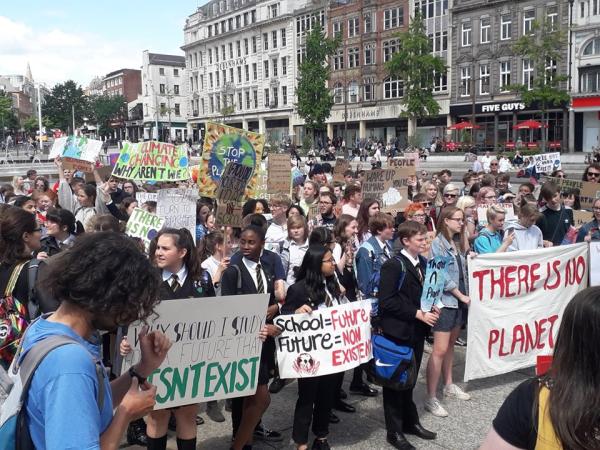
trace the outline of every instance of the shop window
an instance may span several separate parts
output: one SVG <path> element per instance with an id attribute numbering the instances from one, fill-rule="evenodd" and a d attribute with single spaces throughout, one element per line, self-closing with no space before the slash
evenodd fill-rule
<path id="1" fill-rule="evenodd" d="M 384 80 L 384 99 L 388 99 L 399 98 L 403 96 L 403 81 L 394 77 L 389 77 Z"/>

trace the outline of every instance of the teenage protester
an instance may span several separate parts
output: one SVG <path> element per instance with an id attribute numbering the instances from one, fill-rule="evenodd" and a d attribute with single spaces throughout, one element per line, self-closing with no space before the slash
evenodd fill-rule
<path id="1" fill-rule="evenodd" d="M 280 333 L 279 329 L 272 324 L 272 319 L 280 312 L 275 295 L 275 269 L 273 264 L 266 264 L 261 257 L 264 245 L 264 231 L 258 227 L 251 225 L 243 230 L 240 239 L 240 250 L 242 257 L 238 263 L 232 262 L 223 274 L 221 288 L 222 295 L 232 295 L 264 293 L 269 295 L 269 304 L 266 312 L 267 318 L 266 332 L 262 334 L 267 338 L 263 343 L 260 361 L 257 389 L 255 395 L 232 399 L 232 412 L 233 440 L 231 448 L 235 450 L 241 450 L 252 445 L 253 435 L 258 438 L 256 428 L 270 403 L 270 396 L 267 386 L 275 365 L 275 345 L 272 337 Z M 241 288 L 238 292 L 238 276 L 241 276 Z M 264 428 L 264 432 L 274 433 Z M 268 434 L 262 437 L 269 439 Z"/>
<path id="2" fill-rule="evenodd" d="M 52 190 L 48 190 L 44 192 L 34 191 L 32 194 L 32 198 L 36 200 L 36 209 L 38 222 L 44 226 L 46 222 L 46 216 L 49 209 L 56 207 L 57 197 L 56 193 Z"/>
<path id="3" fill-rule="evenodd" d="M 25 185 L 25 181 L 23 177 L 21 176 L 13 176 L 12 183 L 14 194 L 20 196 L 27 196 L 29 193 Z"/>
<path id="4" fill-rule="evenodd" d="M 196 236 L 196 241 L 199 242 L 207 232 L 206 225 L 206 221 L 211 211 L 211 207 L 209 204 L 202 201 L 198 201 L 196 205 L 196 228 L 195 232 Z"/>
<path id="5" fill-rule="evenodd" d="M 595 199 L 592 206 L 593 218 L 591 221 L 583 225 L 580 229 L 577 236 L 577 242 L 585 242 L 596 241 L 600 240 L 600 199 Z"/>
<path id="6" fill-rule="evenodd" d="M 80 237 L 69 251 L 61 253 L 49 264 L 43 276 L 42 287 L 61 303 L 55 313 L 35 321 L 28 329 L 23 344 L 23 356 L 45 338 L 64 334 L 75 342 L 52 350 L 39 365 L 32 378 L 25 406 L 27 426 L 34 446 L 38 450 L 66 448 L 91 449 L 118 449 L 129 422 L 150 412 L 155 404 L 156 388 L 145 380 L 163 361 L 171 344 L 165 335 L 156 331 L 149 333 L 146 327 L 140 334 L 141 361 L 110 384 L 100 358 L 99 331 L 114 331 L 118 328 L 149 317 L 158 302 L 159 277 L 147 258 L 138 250 L 131 239 L 115 233 L 95 233 Z M 97 396 L 102 388 L 104 393 L 103 407 L 99 407 Z M 103 388 L 99 386 L 98 371 L 102 377 Z"/>
<path id="7" fill-rule="evenodd" d="M 358 184 L 347 185 L 344 192 L 342 209 L 341 210 L 342 214 L 346 214 L 350 215 L 356 219 L 358 215 L 359 209 L 363 199 L 362 195 L 362 187 Z"/>
<path id="8" fill-rule="evenodd" d="M 487 225 L 481 229 L 478 236 L 475 240 L 473 244 L 474 251 L 479 254 L 492 253 L 501 253 L 507 251 L 508 247 L 515 241 L 514 225 L 503 235 L 503 231 L 505 223 L 505 211 L 500 205 L 492 205 L 486 210 Z"/>
<path id="9" fill-rule="evenodd" d="M 266 240 L 267 246 L 271 249 L 278 247 L 279 243 L 283 242 L 287 238 L 286 219 L 287 221 L 286 213 L 291 204 L 291 202 L 288 196 L 284 194 L 275 194 L 270 198 L 270 203 L 272 218 L 266 233 Z"/>
<path id="10" fill-rule="evenodd" d="M 14 206 L 24 210 L 31 214 L 36 215 L 36 201 L 28 196 L 20 195 L 13 199 L 12 203 Z"/>
<path id="11" fill-rule="evenodd" d="M 298 204 L 303 211 L 304 215 L 308 217 L 311 207 L 316 204 L 316 199 L 318 195 L 319 185 L 315 181 L 307 180 L 304 182 L 302 199 L 300 200 Z"/>
<path id="12" fill-rule="evenodd" d="M 135 182 L 133 181 L 128 180 L 128 181 L 123 182 L 122 187 L 124 194 L 131 197 L 136 198 L 136 195 L 138 191 L 138 188 Z"/>
<path id="13" fill-rule="evenodd" d="M 179 229 L 167 228 L 160 231 L 151 243 L 149 254 L 150 261 L 161 271 L 160 299 L 164 301 L 172 299 L 214 297 L 215 293 L 210 277 L 202 267 L 191 235 L 187 229 Z M 196 418 L 200 404 L 192 404 L 170 409 L 156 410 L 149 413 L 147 420 L 147 450 L 165 450 L 167 443 L 167 434 L 171 413 L 176 419 L 177 446 L 178 450 L 195 450 L 196 446 L 197 427 Z M 122 344 L 121 353 L 127 353 L 127 346 Z"/>
<path id="14" fill-rule="evenodd" d="M 432 257 L 441 256 L 450 258 L 441 299 L 442 306 L 439 317 L 432 329 L 434 338 L 432 351 L 428 362 L 426 374 L 427 384 L 427 399 L 425 403 L 425 409 L 437 417 L 447 417 L 448 413 L 437 398 L 437 389 L 440 376 L 444 377 L 444 386 L 443 393 L 445 397 L 453 397 L 463 401 L 472 398 L 459 387 L 453 383 L 452 373 L 454 356 L 454 346 L 459 336 L 461 328 L 466 322 L 468 307 L 470 300 L 468 294 L 468 278 L 466 262 L 466 254 L 468 247 L 466 236 L 464 232 L 464 212 L 456 207 L 448 207 L 443 210 L 438 221 L 438 233 L 432 244 L 431 251 Z"/>
<path id="15" fill-rule="evenodd" d="M 377 277 L 383 263 L 390 258 L 392 254 L 391 241 L 394 235 L 394 222 L 390 215 L 379 212 L 369 219 L 369 229 L 372 235 L 369 239 L 362 243 L 357 252 L 355 258 L 355 271 L 358 289 L 363 299 L 370 299 L 373 306 L 373 315 L 377 316 L 378 291 L 379 287 Z M 354 372 L 353 380 L 350 385 L 350 392 L 367 396 L 374 396 L 378 394 L 378 391 L 370 386 L 362 380 L 362 366 L 359 366 Z"/>
<path id="16" fill-rule="evenodd" d="M 540 199 L 545 202 L 545 206 L 541 208 L 542 215 L 536 224 L 541 229 L 544 240 L 550 242 L 555 246 L 561 244 L 566 233 L 573 224 L 574 226 L 573 210 L 565 208 L 561 203 L 560 189 L 555 183 L 547 182 L 542 185 L 540 192 Z"/>
<path id="17" fill-rule="evenodd" d="M 106 206 L 111 200 L 106 197 L 100 186 L 95 187 L 90 184 L 77 185 L 81 187 L 72 189 L 63 174 L 62 163 L 58 157 L 54 162 L 57 166 L 59 175 L 58 197 L 60 206 L 71 211 L 75 215 L 76 221 L 80 223 L 79 229 L 85 228 L 90 218 L 97 214 L 105 214 L 109 212 Z"/>
<path id="18" fill-rule="evenodd" d="M 308 226 L 304 217 L 298 216 L 292 216 L 287 221 L 287 228 L 288 236 L 286 240 L 281 243 L 278 249 L 286 275 L 285 281 L 287 289 L 296 282 L 296 273 L 301 265 L 308 248 L 308 239 L 309 231 Z"/>
<path id="19" fill-rule="evenodd" d="M 200 258 L 202 268 L 206 270 L 210 276 L 216 295 L 220 295 L 220 288 L 222 275 L 229 265 L 230 261 L 229 250 L 225 244 L 225 237 L 223 233 L 219 231 L 214 231 L 205 235 L 203 239 L 198 244 L 199 249 L 198 251 Z"/>
<path id="20" fill-rule="evenodd" d="M 358 233 L 357 235 L 359 244 L 361 244 L 372 236 L 371 232 L 369 230 L 369 221 L 371 217 L 380 212 L 381 206 L 379 201 L 373 198 L 369 198 L 362 201 L 357 215 L 358 225 Z"/>
<path id="21" fill-rule="evenodd" d="M 102 185 L 106 185 L 106 191 L 109 195 L 114 204 L 119 205 L 128 194 L 123 191 L 118 185 L 119 183 L 117 179 L 109 175 L 108 174 L 103 181 L 96 170 L 95 173 L 95 180 L 98 186 Z"/>
<path id="22" fill-rule="evenodd" d="M 379 287 L 379 311 L 380 325 L 384 336 L 399 345 L 406 345 L 414 350 L 416 369 L 418 374 L 423 354 L 424 341 L 430 327 L 436 324 L 439 317 L 439 311 L 436 307 L 431 311 L 422 311 L 420 303 L 427 261 L 422 255 L 426 248 L 426 227 L 421 223 L 407 221 L 398 227 L 398 237 L 397 256 L 388 260 L 382 265 Z M 420 423 L 417 408 L 413 399 L 413 388 L 401 391 L 397 391 L 383 387 L 383 403 L 388 443 L 395 448 L 402 450 L 412 450 L 416 449 L 405 438 L 404 433 L 415 435 L 423 439 L 435 439 L 437 434 L 427 430 Z"/>
<path id="23" fill-rule="evenodd" d="M 40 251 L 50 257 L 62 251 L 71 247 L 75 241 L 75 216 L 69 211 L 64 209 L 50 208 L 46 215 L 46 227 L 47 233 L 45 237 L 41 239 L 41 246 Z"/>
<path id="24" fill-rule="evenodd" d="M 526 380 L 514 389 L 505 400 L 493 421 L 493 426 L 482 445 L 480 450 L 551 449 L 588 450 L 600 448 L 598 435 L 600 403 L 600 379 L 597 375 L 597 369 L 600 364 L 600 347 L 596 344 L 600 338 L 600 287 L 592 287 L 579 292 L 566 306 L 555 343 L 552 366 L 546 374 Z"/>
<path id="25" fill-rule="evenodd" d="M 538 209 L 533 205 L 526 204 L 518 210 L 518 222 L 508 224 L 509 230 L 512 228 L 514 231 L 514 238 L 511 244 L 508 246 L 507 251 L 532 250 L 545 247 L 541 230 L 535 224 L 541 215 Z"/>
<path id="26" fill-rule="evenodd" d="M 483 186 L 479 191 L 476 198 L 477 205 L 495 204 L 497 200 L 497 196 L 493 187 L 487 186 Z"/>
<path id="27" fill-rule="evenodd" d="M 337 219 L 334 210 L 338 200 L 334 194 L 330 192 L 324 192 L 319 195 L 319 214 L 312 219 L 310 223 L 310 229 L 313 229 L 317 227 L 325 227 L 331 230 L 334 228 Z"/>
<path id="28" fill-rule="evenodd" d="M 298 273 L 297 281 L 289 288 L 286 301 L 282 308 L 282 314 L 290 314 L 311 313 L 312 311 L 337 305 L 342 303 L 342 296 L 335 275 L 335 263 L 331 250 L 321 245 L 314 245 L 309 247 L 303 260 Z M 295 408 L 292 438 L 296 444 L 298 450 L 307 450 L 309 428 L 312 420 L 312 430 L 316 437 L 312 445 L 312 450 L 326 450 L 330 449 L 327 439 L 329 432 L 329 421 L 337 385 L 338 373 L 298 379 L 298 397 Z"/>
<path id="29" fill-rule="evenodd" d="M 477 207 L 475 199 L 468 195 L 466 195 L 459 198 L 457 202 L 456 206 L 462 210 L 465 216 L 466 223 L 465 228 L 470 245 L 478 235 L 477 228 L 478 222 L 477 211 Z"/>

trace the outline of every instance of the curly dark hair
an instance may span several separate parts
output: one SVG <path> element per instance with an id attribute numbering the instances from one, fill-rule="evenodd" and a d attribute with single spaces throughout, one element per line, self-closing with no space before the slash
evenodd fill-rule
<path id="1" fill-rule="evenodd" d="M 98 232 L 81 235 L 69 250 L 62 252 L 53 258 L 41 275 L 40 286 L 60 302 L 66 302 L 90 313 L 94 318 L 107 317 L 114 319 L 117 325 L 124 326 L 138 320 L 144 320 L 151 315 L 159 301 L 159 290 L 162 281 L 157 271 L 146 257 L 126 235 L 113 232 Z"/>

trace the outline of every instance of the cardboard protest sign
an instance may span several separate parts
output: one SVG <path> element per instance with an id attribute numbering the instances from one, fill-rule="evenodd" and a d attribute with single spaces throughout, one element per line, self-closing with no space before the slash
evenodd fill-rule
<path id="1" fill-rule="evenodd" d="M 269 192 L 274 193 L 281 193 L 289 195 L 291 187 L 291 171 L 290 156 L 287 154 L 269 154 L 267 168 L 268 166 L 268 177 L 267 184 Z"/>
<path id="2" fill-rule="evenodd" d="M 219 203 L 216 210 L 215 223 L 219 226 L 229 226 L 233 227 L 242 228 L 242 221 L 243 217 L 242 210 L 242 205 L 238 203 L 232 202 L 226 203 Z"/>
<path id="3" fill-rule="evenodd" d="M 126 234 L 133 237 L 141 238 L 147 248 L 151 240 L 155 237 L 165 224 L 165 220 L 158 216 L 148 212 L 140 208 L 135 208 L 131 216 L 127 222 L 126 229 Z"/>
<path id="4" fill-rule="evenodd" d="M 262 344 L 259 338 L 259 330 L 263 326 L 268 302 L 268 295 L 259 294 L 196 299 L 195 298 L 163 301 L 156 308 L 156 315 L 150 317 L 150 330 L 158 330 L 164 333 L 173 343 L 163 364 L 148 377 L 149 382 L 157 386 L 156 410 L 214 400 L 254 395 L 257 385 Z M 139 334 L 143 324 L 135 323 L 128 328 L 127 338 L 134 351 L 123 359 L 122 374 L 130 367 L 140 361 Z"/>
<path id="5" fill-rule="evenodd" d="M 400 158 L 400 157 L 388 159 L 388 166 L 391 167 L 414 167 L 416 172 L 418 157 L 416 159 L 413 157 L 406 157 L 407 156 Z M 413 176 L 416 173 L 412 173 Z"/>
<path id="6" fill-rule="evenodd" d="M 257 170 L 256 181 L 256 185 L 254 190 L 255 194 L 254 198 L 270 200 L 271 195 L 268 189 L 268 171 L 264 162 L 262 162 Z"/>
<path id="7" fill-rule="evenodd" d="M 63 158 L 63 164 L 66 168 L 68 164 L 79 164 L 83 167 L 88 167 L 95 162 L 102 148 L 102 141 L 88 138 L 84 136 L 72 136 L 57 138 L 54 142 L 49 154 L 49 159 L 54 159 L 58 157 Z M 80 171 L 85 169 L 76 169 Z"/>
<path id="8" fill-rule="evenodd" d="M 550 173 L 556 170 L 561 170 L 561 165 L 560 152 L 554 152 L 550 153 L 545 153 L 541 154 L 533 155 L 529 157 L 533 162 L 535 166 L 536 172 L 539 174 Z"/>
<path id="9" fill-rule="evenodd" d="M 424 281 L 421 299 L 421 309 L 425 312 L 430 312 L 434 306 L 442 307 L 441 303 L 441 299 L 446 278 L 447 278 L 447 265 L 451 262 L 451 257 L 437 256 L 428 261 Z"/>
<path id="10" fill-rule="evenodd" d="M 226 202 L 238 202 L 242 200 L 246 189 L 246 186 L 253 173 L 253 169 L 238 163 L 233 162 L 229 162 L 225 168 L 216 191 L 216 198 L 221 201 Z"/>
<path id="11" fill-rule="evenodd" d="M 347 170 L 351 169 L 351 165 L 350 161 L 343 159 L 336 159 L 335 165 L 333 169 L 333 181 L 344 182 L 344 174 Z"/>
<path id="12" fill-rule="evenodd" d="M 197 189 L 170 188 L 172 189 L 161 189 L 158 193 L 157 207 L 156 214 L 165 220 L 165 227 L 180 229 L 185 228 L 189 230 L 195 242 L 196 230 L 196 204 L 198 197 Z"/>
<path id="13" fill-rule="evenodd" d="M 600 286 L 600 242 L 595 241 L 589 244 L 590 260 L 590 286 Z"/>
<path id="14" fill-rule="evenodd" d="M 189 158 L 185 147 L 157 141 L 146 141 L 148 142 L 135 143 L 125 142 L 113 170 L 112 175 L 119 178 L 143 181 L 174 181 L 190 179 Z"/>
<path id="15" fill-rule="evenodd" d="M 514 205 L 511 203 L 496 203 L 494 204 L 484 204 L 478 205 L 477 210 L 477 216 L 478 222 L 480 226 L 485 226 L 488 224 L 487 217 L 487 211 L 492 205 L 497 206 L 505 210 L 505 223 L 512 222 L 516 222 L 518 219 L 514 211 Z"/>
<path id="16" fill-rule="evenodd" d="M 404 158 L 409 159 L 411 159 L 415 161 L 414 165 L 418 168 L 419 166 L 420 157 L 419 152 L 404 152 Z"/>
<path id="17" fill-rule="evenodd" d="M 215 198 L 217 188 L 224 170 L 229 162 L 236 162 L 252 169 L 253 175 L 248 184 L 245 194 L 245 198 L 258 198 L 255 192 L 258 174 L 257 169 L 261 162 L 265 139 L 264 135 L 247 131 L 221 124 L 207 122 L 206 132 L 198 180 L 200 196 Z"/>
<path id="18" fill-rule="evenodd" d="M 592 212 L 590 211 L 577 210 L 573 210 L 574 225 L 577 229 L 578 228 L 587 223 L 593 220 L 594 216 Z"/>
<path id="19" fill-rule="evenodd" d="M 585 182 L 580 180 L 575 180 L 552 177 L 546 177 L 546 181 L 551 181 L 563 189 L 568 188 L 580 189 L 580 199 L 581 207 L 585 209 L 591 209 L 593 206 L 594 199 L 600 198 L 600 183 Z"/>
<path id="20" fill-rule="evenodd" d="M 469 310 L 468 337 L 465 373 L 465 381 L 506 373 L 535 365 L 537 355 L 551 353 L 564 309 L 575 294 L 588 286 L 588 245 L 584 243 L 535 250 L 479 255 L 469 261 L 469 285 L 471 302 Z"/>
<path id="21" fill-rule="evenodd" d="M 283 329 L 282 334 L 276 338 L 276 344 L 278 363 L 281 378 L 305 378 L 342 372 L 355 367 L 370 360 L 372 355 L 370 317 L 371 305 L 370 300 L 364 300 L 316 310 L 309 314 L 280 315 L 274 319 L 274 324 Z"/>
<path id="22" fill-rule="evenodd" d="M 137 192 L 135 195 L 136 199 L 137 200 L 139 205 L 141 205 L 149 201 L 153 201 L 157 202 L 158 200 L 158 193 L 141 192 Z"/>

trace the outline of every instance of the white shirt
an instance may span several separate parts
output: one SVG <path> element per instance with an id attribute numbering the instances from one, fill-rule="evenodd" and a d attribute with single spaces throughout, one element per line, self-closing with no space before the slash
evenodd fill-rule
<path id="1" fill-rule="evenodd" d="M 376 239 L 379 244 L 381 248 L 385 255 L 385 251 L 387 250 L 387 256 L 390 257 L 391 257 L 391 252 L 390 248 L 387 244 L 387 243 L 383 241 L 378 237 L 376 237 Z"/>
<path id="2" fill-rule="evenodd" d="M 247 258 L 243 256 L 242 261 L 245 266 L 250 274 L 257 290 L 258 290 L 256 267 L 258 263 Z M 267 293 L 268 289 L 266 277 L 261 264 L 261 271 L 260 271 L 263 282 L 265 293 Z"/>
<path id="3" fill-rule="evenodd" d="M 269 226 L 266 233 L 265 239 L 266 243 L 278 243 L 284 241 L 287 237 L 287 228 L 286 224 L 282 225 L 272 222 Z"/>
<path id="4" fill-rule="evenodd" d="M 509 171 L 511 166 L 511 165 L 508 159 L 504 158 L 501 158 L 499 162 L 499 172 L 501 173 L 505 173 Z"/>
<path id="5" fill-rule="evenodd" d="M 493 158 L 490 156 L 483 156 L 481 159 L 484 171 L 487 172 L 490 170 L 490 164 Z"/>
<path id="6" fill-rule="evenodd" d="M 414 257 L 404 249 L 402 249 L 400 253 L 406 257 L 415 267 L 420 264 L 420 263 L 419 259 Z"/>
<path id="7" fill-rule="evenodd" d="M 298 244 L 291 239 L 289 247 L 289 260 L 288 271 L 286 275 L 286 283 L 288 287 L 295 282 L 294 268 L 300 266 L 308 249 L 308 240 L 302 244 Z"/>
<path id="8" fill-rule="evenodd" d="M 359 209 L 359 207 L 357 207 L 355 208 L 348 203 L 347 203 L 342 206 L 342 213 L 344 214 L 348 214 L 355 218 L 357 217 Z"/>
<path id="9" fill-rule="evenodd" d="M 183 286 L 188 274 L 188 271 L 185 265 L 181 266 L 183 267 L 174 275 L 177 275 L 179 286 Z M 162 273 L 162 277 L 163 281 L 167 281 L 170 286 L 171 282 L 170 279 L 173 274 L 173 273 L 165 269 L 163 269 Z"/>
<path id="10" fill-rule="evenodd" d="M 218 269 L 220 263 L 214 256 L 210 256 L 205 260 L 201 263 L 201 267 L 207 271 L 211 277 L 211 279 L 214 279 L 214 275 Z"/>

